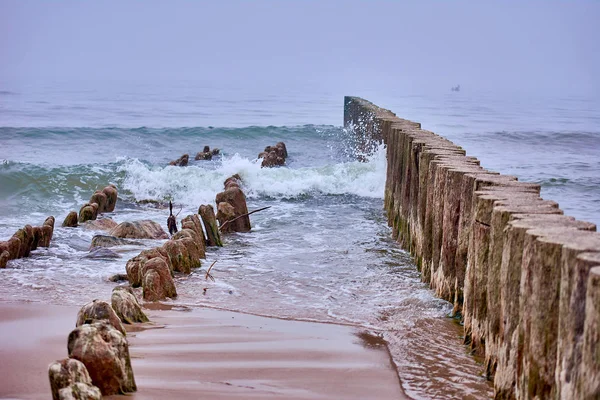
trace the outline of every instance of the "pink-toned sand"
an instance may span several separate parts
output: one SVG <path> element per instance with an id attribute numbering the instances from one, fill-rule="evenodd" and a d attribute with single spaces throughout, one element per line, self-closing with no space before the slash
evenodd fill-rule
<path id="1" fill-rule="evenodd" d="M 134 373 L 139 390 L 128 398 L 145 399 L 404 399 L 399 380 L 384 343 L 351 327 L 327 324 L 280 320 L 224 311 L 200 308 L 185 311 L 165 310 L 146 310 L 152 322 L 144 325 L 143 330 L 133 329 L 128 335 Z M 77 308 L 34 304 L 18 304 L 0 303 L 0 398 L 49 399 L 50 391 L 47 375 L 47 366 L 53 361 L 67 356 L 67 338 L 75 323 Z M 111 395 L 111 400 L 125 397 Z"/>

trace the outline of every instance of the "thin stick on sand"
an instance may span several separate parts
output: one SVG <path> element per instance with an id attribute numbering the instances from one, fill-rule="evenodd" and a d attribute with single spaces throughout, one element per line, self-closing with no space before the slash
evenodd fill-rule
<path id="1" fill-rule="evenodd" d="M 228 221 L 227 221 L 222 225 L 219 228 L 220 231 L 226 226 L 230 223 L 235 221 L 240 218 L 251 215 L 251 214 L 267 209 L 272 207 L 273 206 L 268 206 L 250 212 L 245 214 L 240 215 Z"/>

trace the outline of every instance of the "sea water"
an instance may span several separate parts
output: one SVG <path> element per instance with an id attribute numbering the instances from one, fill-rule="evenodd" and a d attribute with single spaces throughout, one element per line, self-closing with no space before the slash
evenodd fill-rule
<path id="1" fill-rule="evenodd" d="M 211 204 L 228 176 L 240 174 L 250 210 L 271 206 L 251 216 L 252 232 L 224 236 L 224 248 L 209 248 L 201 269 L 176 278 L 179 297 L 169 302 L 181 306 L 206 306 L 281 318 L 349 324 L 383 336 L 387 340 L 404 389 L 412 398 L 490 398 L 492 389 L 482 376 L 482 367 L 463 347 L 460 326 L 448 316 L 451 304 L 437 298 L 421 280 L 412 259 L 392 240 L 383 207 L 386 161 L 383 145 L 363 163 L 342 126 L 343 94 L 311 91 L 246 91 L 205 86 L 174 85 L 169 87 L 128 85 L 92 87 L 47 86 L 0 90 L 0 240 L 5 240 L 25 224 L 40 225 L 48 214 L 57 217 L 51 248 L 35 250 L 30 258 L 11 261 L 0 273 L 0 301 L 27 301 L 81 305 L 95 298 L 108 299 L 114 285 L 106 279 L 125 270 L 126 261 L 144 249 L 162 244 L 157 240 L 116 248 L 119 258 L 89 259 L 89 244 L 96 231 L 59 227 L 68 211 L 78 211 L 94 191 L 110 183 L 117 185 L 120 194 L 114 213 L 104 214 L 119 222 L 151 218 L 165 227 L 168 210 L 156 204 L 172 200 L 179 219 L 198 210 L 200 204 Z M 558 201 L 567 214 L 599 224 L 600 220 L 600 122 L 596 100 L 573 98 L 519 101 L 490 94 L 448 93 L 407 96 L 365 92 L 363 96 L 458 143 L 489 168 L 542 184 L 542 197 Z M 285 141 L 290 155 L 284 168 L 261 169 L 257 153 L 279 141 Z M 207 145 L 221 149 L 221 155 L 209 161 L 193 161 L 193 156 Z M 185 152 L 191 155 L 187 168 L 167 165 Z M 213 263 L 214 282 L 205 280 L 205 270 Z"/>

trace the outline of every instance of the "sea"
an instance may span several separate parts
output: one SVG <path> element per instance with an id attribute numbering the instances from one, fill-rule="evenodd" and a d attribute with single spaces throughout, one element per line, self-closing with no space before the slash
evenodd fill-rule
<path id="1" fill-rule="evenodd" d="M 31 257 L 12 261 L 0 273 L 0 301 L 20 301 L 80 306 L 96 298 L 108 300 L 115 283 L 107 280 L 113 274 L 124 273 L 127 259 L 162 242 L 150 240 L 116 249 L 119 258 L 90 258 L 89 248 L 92 237 L 100 232 L 79 228 L 61 228 L 62 221 L 70 211 L 78 211 L 94 191 L 112 183 L 120 193 L 115 211 L 104 215 L 118 222 L 151 219 L 166 227 L 168 210 L 159 205 L 172 200 L 178 219 L 196 212 L 201 204 L 212 204 L 228 176 L 240 174 L 250 210 L 271 207 L 251 215 L 252 232 L 225 236 L 223 248 L 209 248 L 202 267 L 189 275 L 175 277 L 179 296 L 166 302 L 176 308 L 209 307 L 278 318 L 346 324 L 385 338 L 405 393 L 413 399 L 448 398 L 491 398 L 492 385 L 484 379 L 482 365 L 462 344 L 460 321 L 449 317 L 452 305 L 436 297 L 420 277 L 410 256 L 392 239 L 383 208 L 386 161 L 384 145 L 373 154 L 359 154 L 343 124 L 343 95 L 359 95 L 459 144 L 486 167 L 542 186 L 542 197 L 557 201 L 567 215 L 600 224 L 600 99 L 554 95 L 512 95 L 445 88 L 423 94 L 382 89 L 349 93 L 317 87 L 237 87 L 231 84 L 177 82 L 169 84 L 84 84 L 36 84 L 0 87 L 0 240 L 6 240 L 24 224 L 40 225 L 49 214 L 57 218 L 51 247 L 34 251 Z M 258 153 L 280 141 L 285 142 L 290 156 L 282 168 L 261 168 Z M 220 149 L 220 156 L 208 161 L 192 160 L 206 145 Z M 168 166 L 185 152 L 192 158 L 188 167 Z M 215 281 L 206 280 L 205 270 L 214 262 L 211 273 Z"/>

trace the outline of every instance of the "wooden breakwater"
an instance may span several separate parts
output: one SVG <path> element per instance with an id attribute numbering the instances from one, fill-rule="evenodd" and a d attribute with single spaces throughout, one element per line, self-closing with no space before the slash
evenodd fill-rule
<path id="1" fill-rule="evenodd" d="M 343 125 L 354 133 L 357 143 L 366 148 L 377 142 L 386 143 L 387 173 L 385 192 L 385 207 L 394 238 L 412 254 L 423 279 L 441 297 L 454 304 L 454 312 L 464 322 L 465 344 L 485 358 L 486 375 L 494 381 L 495 399 L 600 399 L 600 236 L 594 224 L 565 216 L 557 203 L 540 198 L 540 185 L 518 181 L 517 177 L 504 175 L 485 169 L 476 158 L 468 156 L 461 147 L 432 132 L 422 129 L 420 124 L 399 118 L 393 113 L 358 97 L 345 97 Z"/>

